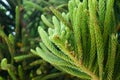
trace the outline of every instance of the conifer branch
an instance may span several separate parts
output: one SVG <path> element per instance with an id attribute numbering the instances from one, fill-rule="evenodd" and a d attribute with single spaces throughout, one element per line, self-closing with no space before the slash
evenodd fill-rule
<path id="1" fill-rule="evenodd" d="M 110 19 L 112 15 L 112 11 L 114 3 L 114 0 L 107 0 L 106 4 L 107 2 L 106 6 L 106 10 L 104 24 L 104 30 L 103 34 L 104 40 L 104 44 L 106 44 L 106 42 L 107 42 L 110 29 L 110 26 L 113 27 L 109 24 L 111 23 L 111 19 Z"/>
<path id="2" fill-rule="evenodd" d="M 106 5 L 105 7 L 106 3 L 106 0 L 99 0 L 99 9 L 98 14 L 99 12 L 99 18 L 100 24 L 102 28 L 100 29 L 103 29 L 103 24 L 104 26 L 103 22 L 104 24 L 105 14 Z"/>
<path id="3" fill-rule="evenodd" d="M 107 78 L 108 80 L 112 80 L 112 79 L 113 75 L 112 77 L 113 74 L 115 62 L 116 51 L 117 49 L 116 50 L 117 46 L 117 36 L 118 35 L 112 34 L 110 38 L 109 50 L 107 63 L 106 67 L 107 71 Z"/>
<path id="4" fill-rule="evenodd" d="M 36 51 L 32 50 L 31 51 L 53 65 L 60 70 L 64 71 L 75 76 L 85 79 L 98 80 L 108 79 L 109 80 L 116 79 L 112 76 L 119 72 L 115 72 L 116 59 L 115 58 L 117 52 L 118 50 L 119 53 L 119 47 L 117 51 L 117 47 L 117 36 L 112 34 L 115 33 L 115 30 L 111 31 L 109 31 L 111 26 L 111 30 L 112 29 L 116 29 L 113 27 L 116 25 L 115 20 L 115 16 L 114 12 L 113 7 L 114 0 L 106 0 L 108 1 L 102 0 L 85 0 L 81 1 L 77 0 L 70 0 L 68 4 L 68 13 L 64 13 L 64 11 L 62 14 L 52 7 L 50 7 L 51 11 L 56 15 L 52 17 L 52 19 L 53 27 L 48 28 L 48 33 L 40 27 L 38 29 L 39 34 L 42 40 L 39 47 L 36 48 Z M 111 21 L 115 22 L 111 25 Z M 43 19 L 44 22 L 48 20 L 44 19 Z M 108 44 L 109 44 L 109 48 L 107 48 Z M 111 36 L 110 38 L 109 40 L 109 36 Z M 107 41 L 111 41 L 108 43 Z"/>

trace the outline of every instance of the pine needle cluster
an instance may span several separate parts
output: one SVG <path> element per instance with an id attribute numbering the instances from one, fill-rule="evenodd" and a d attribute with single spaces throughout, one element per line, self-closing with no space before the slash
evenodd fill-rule
<path id="1" fill-rule="evenodd" d="M 49 22 L 44 15 L 40 16 L 45 24 L 49 27 L 47 32 L 39 26 L 38 30 L 39 34 L 42 40 L 39 45 L 41 45 L 35 49 L 37 50 L 31 50 L 33 53 L 39 56 L 45 60 L 50 63 L 58 69 L 62 71 L 66 72 L 77 77 L 89 80 L 120 80 L 120 63 L 119 58 L 120 60 L 120 46 L 118 42 L 118 38 L 119 36 L 117 30 L 116 31 L 118 24 L 119 21 L 117 21 L 115 12 L 114 5 L 115 0 L 85 0 L 81 1 L 77 0 L 70 0 L 68 4 L 68 11 L 67 13 L 63 12 L 61 13 L 54 8 L 50 7 L 51 11 L 56 15 L 52 17 L 52 23 Z"/>

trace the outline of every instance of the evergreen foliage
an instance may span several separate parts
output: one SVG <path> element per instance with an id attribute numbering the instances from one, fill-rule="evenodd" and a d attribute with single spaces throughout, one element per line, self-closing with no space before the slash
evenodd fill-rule
<path id="1" fill-rule="evenodd" d="M 50 21 L 50 15 L 52 15 L 52 14 L 49 9 L 49 6 L 52 5 L 57 6 L 57 9 L 61 10 L 66 11 L 67 2 L 68 0 L 26 0 L 0 0 L 0 80 L 48 80 L 46 79 L 50 80 L 55 79 L 59 80 L 63 79 L 67 80 L 72 79 L 77 80 L 77 78 L 69 75 L 63 72 L 61 72 L 52 67 L 52 66 L 37 56 L 33 55 L 30 51 L 31 48 L 35 48 L 36 46 L 41 40 L 38 35 L 37 31 L 38 25 L 42 25 L 43 28 L 46 29 L 44 26 L 45 26 L 42 22 L 40 17 L 41 15 L 42 14 L 47 15 L 47 20 Z M 58 2 L 61 1 L 61 3 Z"/>
<path id="2" fill-rule="evenodd" d="M 54 66 L 58 69 L 62 71 L 86 80 L 120 80 L 120 70 L 119 72 L 120 66 L 120 60 L 119 62 L 120 56 L 120 50 L 119 52 L 120 46 L 118 42 L 119 37 L 119 33 L 116 29 L 119 27 L 120 21 L 118 17 L 118 13 L 116 12 L 116 8 L 113 7 L 117 4 L 117 6 L 119 10 L 120 8 L 119 3 L 118 3 L 114 0 L 81 0 L 83 1 L 77 0 L 70 0 L 68 4 L 68 13 L 64 12 L 60 13 L 56 8 L 50 7 L 51 11 L 56 15 L 52 17 L 52 23 L 48 22 L 47 18 L 43 15 L 41 17 L 43 21 L 47 26 L 48 24 L 48 31 L 45 31 L 41 25 L 38 29 L 39 34 L 42 40 L 42 42 L 40 42 L 40 46 L 35 49 L 37 50 L 31 50 L 32 52 L 38 56 L 39 56 Z"/>

